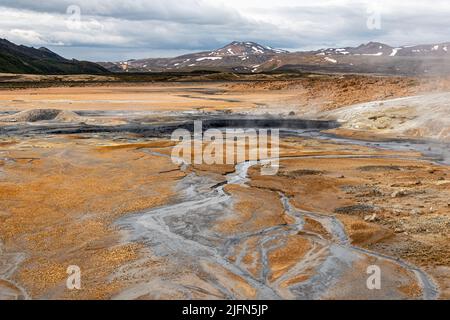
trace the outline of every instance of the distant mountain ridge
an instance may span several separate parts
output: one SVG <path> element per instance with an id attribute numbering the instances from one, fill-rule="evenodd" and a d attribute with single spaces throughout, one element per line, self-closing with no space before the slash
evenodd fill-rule
<path id="1" fill-rule="evenodd" d="M 0 39 L 0 72 L 5 73 L 43 74 L 105 74 L 110 72 L 107 69 L 97 64 L 92 62 L 73 60 L 69 60 L 64 58 L 44 47 L 38 49 L 21 45 L 17 45 L 5 39 Z"/>
<path id="2" fill-rule="evenodd" d="M 287 70 L 304 71 L 309 72 L 372 73 L 410 75 L 423 74 L 438 74 L 450 71 L 450 43 L 395 47 L 378 42 L 371 42 L 355 47 L 332 48 L 301 52 L 291 52 L 266 46 L 253 42 L 241 42 L 235 41 L 223 47 L 215 50 L 189 54 L 173 58 L 157 58 L 101 63 L 105 68 L 115 72 L 186 72 L 198 70 L 205 70 L 250 73 Z"/>
<path id="3" fill-rule="evenodd" d="M 175 71 L 179 71 L 199 69 L 206 69 L 204 70 L 214 69 L 231 70 L 237 72 L 253 72 L 258 71 L 259 65 L 265 63 L 273 57 L 279 55 L 287 54 L 290 52 L 283 50 L 261 45 L 254 42 L 242 42 L 234 41 L 223 47 L 212 51 L 208 51 L 189 54 L 173 58 L 156 58 L 133 60 L 111 63 L 99 63 L 112 71 L 118 72 L 123 71 L 154 72 Z"/>
<path id="4" fill-rule="evenodd" d="M 390 56 L 445 56 L 450 54 L 450 42 L 437 44 L 410 46 L 394 47 L 378 42 L 369 42 L 369 43 L 361 45 L 355 48 L 351 47 L 322 49 L 315 52 L 318 54 L 333 55 L 333 54 L 342 55 L 358 55 L 381 56 L 385 55 Z"/>
<path id="5" fill-rule="evenodd" d="M 242 42 L 234 41 L 216 50 L 193 53 L 173 58 L 157 58 L 97 63 L 66 59 L 44 47 L 38 49 L 21 45 L 17 45 L 5 39 L 0 39 L 0 73 L 47 74 L 106 74 L 112 72 L 178 72 L 209 71 L 243 73 L 276 72 L 350 73 L 362 73 L 396 75 L 445 75 L 450 74 L 450 42 L 435 44 L 395 47 L 378 42 L 371 42 L 354 47 L 330 48 L 312 51 L 296 52 L 291 52 L 266 46 L 253 42 Z"/>

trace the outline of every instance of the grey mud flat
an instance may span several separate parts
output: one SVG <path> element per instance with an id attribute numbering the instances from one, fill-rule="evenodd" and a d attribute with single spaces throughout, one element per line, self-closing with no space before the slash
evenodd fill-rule
<path id="1" fill-rule="evenodd" d="M 291 216 L 295 222 L 287 225 L 280 225 L 249 232 L 225 235 L 215 231 L 214 226 L 225 217 L 233 214 L 233 198 L 224 191 L 224 184 L 219 184 L 209 178 L 190 173 L 177 185 L 183 195 L 174 203 L 120 219 L 117 224 L 125 233 L 124 242 L 143 242 L 156 256 L 170 259 L 175 268 L 202 278 L 208 284 L 202 290 L 203 296 L 226 299 L 244 299 L 248 298 L 265 299 L 404 299 L 409 298 L 397 288 L 415 282 L 421 289 L 421 298 L 426 300 L 437 299 L 439 295 L 439 290 L 432 279 L 421 269 L 397 259 L 352 246 L 341 223 L 334 217 L 299 210 L 294 207 L 287 196 L 280 193 L 280 200 L 287 214 Z M 309 251 L 286 272 L 274 281 L 270 279 L 269 255 L 272 251 L 284 247 L 289 236 L 301 234 L 311 245 Z M 193 299 L 200 288 L 193 288 L 180 281 L 175 273 L 156 285 L 154 281 L 130 287 L 116 297 L 120 299 L 131 299 L 147 295 L 165 295 L 174 290 L 183 294 L 182 298 Z M 261 268 L 257 275 L 250 272 L 247 265 L 243 261 L 243 257 L 249 253 L 246 244 L 249 239 L 257 243 L 256 250 L 260 257 Z M 248 169 L 258 162 L 245 162 L 236 165 L 235 172 L 227 175 L 227 183 L 246 186 Z M 235 277 L 230 277 L 225 281 L 216 275 L 216 268 L 224 270 L 242 280 L 257 293 L 253 298 L 234 291 Z M 383 284 L 381 290 L 369 290 L 366 284 L 368 276 L 367 268 L 372 265 L 379 266 L 383 271 Z M 303 230 L 305 216 L 320 223 L 331 236 L 331 240 L 324 239 L 320 234 Z M 302 282 L 288 281 L 308 273 L 308 279 Z"/>

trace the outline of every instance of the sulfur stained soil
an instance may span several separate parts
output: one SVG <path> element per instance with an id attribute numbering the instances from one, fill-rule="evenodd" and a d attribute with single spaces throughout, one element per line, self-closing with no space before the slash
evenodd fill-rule
<path id="1" fill-rule="evenodd" d="M 55 108 L 65 110 L 116 110 L 139 111 L 165 111 L 196 110 L 205 111 L 218 110 L 264 112 L 284 113 L 294 112 L 304 115 L 315 114 L 319 111 L 332 110 L 357 103 L 411 96 L 424 93 L 447 91 L 450 87 L 449 78 L 378 77 L 355 75 L 313 75 L 297 77 L 292 80 L 262 75 L 249 80 L 245 78 L 238 81 L 175 82 L 137 83 L 119 83 L 107 81 L 103 83 L 87 82 L 83 85 L 74 83 L 70 86 L 53 86 L 40 88 L 0 89 L 0 104 L 8 106 L 8 110 L 48 109 Z"/>
<path id="2" fill-rule="evenodd" d="M 415 159 L 407 160 L 408 155 L 382 152 L 371 150 L 351 151 L 356 156 L 358 152 L 371 154 L 374 158 L 341 158 L 335 149 L 331 151 L 332 158 L 307 158 L 312 155 L 307 146 L 312 143 L 321 145 L 322 143 L 307 141 L 298 142 L 290 141 L 283 147 L 289 150 L 289 154 L 299 156 L 303 154 L 305 158 L 282 160 L 278 176 L 260 176 L 256 167 L 250 170 L 251 181 L 248 185 L 261 189 L 282 192 L 290 196 L 294 205 L 299 209 L 336 216 L 343 224 L 348 235 L 354 245 L 402 259 L 424 267 L 433 275 L 439 275 L 435 278 L 442 290 L 441 298 L 449 299 L 449 278 L 442 275 L 450 264 L 449 238 L 450 216 L 450 193 L 449 174 L 449 167 Z M 324 233 L 323 229 L 315 222 L 304 229 Z M 318 147 L 317 155 L 324 154 Z"/>
<path id="3" fill-rule="evenodd" d="M 260 284 L 273 289 L 283 298 L 296 298 L 294 287 L 308 283 L 318 274 L 317 265 L 309 260 L 317 253 L 317 263 L 322 263 L 327 250 L 318 248 L 317 239 L 332 244 L 338 242 L 325 224 L 313 216 L 304 216 L 304 227 L 296 232 L 297 218 L 286 208 L 284 194 L 295 210 L 336 218 L 341 223 L 352 246 L 404 261 L 423 269 L 438 286 L 440 299 L 450 299 L 449 267 L 450 263 L 450 170 L 448 165 L 432 162 L 416 151 L 397 151 L 337 141 L 297 137 L 282 137 L 280 168 L 276 176 L 261 176 L 258 165 L 250 166 L 247 181 L 226 185 L 227 176 L 235 170 L 234 165 L 195 165 L 185 169 L 173 163 L 169 157 L 174 143 L 164 138 L 149 138 L 136 134 L 112 133 L 106 136 L 100 134 L 0 136 L 0 299 L 224 299 L 231 298 L 254 299 L 260 297 Z M 0 103 L 12 111 L 47 108 L 76 111 L 127 111 L 144 112 L 203 111 L 281 113 L 294 112 L 298 116 L 314 111 L 337 109 L 354 103 L 412 95 L 431 90 L 447 90 L 447 82 L 441 79 L 390 78 L 319 76 L 289 81 L 250 81 L 235 83 L 166 83 L 130 85 L 113 84 L 83 87 L 59 87 L 12 90 L 0 90 Z M 220 239 L 232 239 L 231 249 L 217 261 L 201 256 L 195 261 L 161 250 L 160 245 L 144 239 L 129 241 L 125 235 L 132 231 L 118 227 L 117 222 L 126 217 L 160 213 L 178 203 L 189 186 L 183 182 L 192 175 L 205 182 L 204 193 L 223 187 L 224 196 L 228 197 L 222 213 L 216 219 L 214 210 L 206 209 L 203 223 L 195 226 L 196 220 L 174 219 L 168 229 L 182 235 L 194 229 L 188 238 L 196 243 L 220 246 Z M 366 274 L 365 265 L 379 261 L 366 256 L 341 273 L 337 284 L 322 293 L 321 298 L 372 298 L 355 275 Z M 411 271 L 393 262 L 385 262 L 387 277 L 399 279 L 389 283 L 389 290 L 406 299 L 420 298 L 424 290 Z M 82 271 L 82 290 L 70 291 L 66 287 L 68 265 L 79 265 Z M 389 140 L 391 136 L 343 129 L 334 132 L 348 137 L 376 141 Z M 129 115 L 91 120 L 114 126 Z M 185 247 L 187 256 L 192 248 Z"/>
<path id="4" fill-rule="evenodd" d="M 2 210 L 0 229 L 1 238 L 6 252 L 23 252 L 26 257 L 11 279 L 23 285 L 31 297 L 52 298 L 108 298 L 120 287 L 120 283 L 109 281 L 108 277 L 121 263 L 137 258 L 140 245 L 124 245 L 120 243 L 118 233 L 111 228 L 111 224 L 118 216 L 164 204 L 174 196 L 173 184 L 184 175 L 172 169 L 178 168 L 168 160 L 152 156 L 139 150 L 143 147 L 166 145 L 164 141 L 147 142 L 143 144 L 121 144 L 111 141 L 79 139 L 75 137 L 49 137 L 45 139 L 23 139 L 2 147 L 0 194 L 0 206 Z M 67 265 L 83 265 L 84 281 L 83 285 L 86 289 L 81 294 L 69 295 L 65 292 L 64 281 L 67 277 Z"/>

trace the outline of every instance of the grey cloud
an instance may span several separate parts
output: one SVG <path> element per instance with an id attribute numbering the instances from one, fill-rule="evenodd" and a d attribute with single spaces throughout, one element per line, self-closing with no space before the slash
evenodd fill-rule
<path id="1" fill-rule="evenodd" d="M 74 56 L 79 55 L 97 60 L 100 52 L 105 54 L 105 60 L 117 60 L 136 52 L 136 57 L 155 56 L 155 52 L 164 55 L 173 55 L 179 52 L 207 50 L 221 46 L 234 40 L 254 41 L 276 47 L 291 49 L 315 49 L 323 47 L 356 45 L 373 40 L 385 42 L 392 45 L 417 44 L 432 42 L 449 41 L 448 17 L 450 13 L 450 5 L 446 5 L 444 1 L 437 1 L 435 6 L 426 6 L 422 1 L 412 1 L 410 5 L 403 4 L 399 1 L 384 1 L 381 30 L 370 30 L 366 28 L 367 4 L 362 1 L 339 0 L 331 1 L 332 5 L 325 6 L 301 0 L 266 7 L 245 8 L 241 6 L 227 6 L 211 0 L 153 0 L 149 1 L 139 0 L 132 1 L 120 0 L 101 1 L 97 0 L 50 0 L 43 2 L 20 0 L 0 0 L 0 36 L 9 38 L 13 41 L 30 45 L 56 45 L 69 54 L 72 47 Z M 67 28 L 66 7 L 73 4 L 80 5 L 82 13 L 82 22 L 79 29 Z"/>
<path id="2" fill-rule="evenodd" d="M 78 6 L 83 15 L 117 18 L 127 20 L 150 20 L 173 21 L 192 24 L 225 24 L 242 22 L 244 19 L 236 10 L 222 5 L 215 5 L 203 0 L 186 0 L 182 1 L 176 0 L 135 0 L 131 1 L 123 0 L 50 0 L 43 1 L 27 0 L 1 0 L 0 5 L 4 7 L 48 13 L 53 13 L 64 14 L 70 6 Z"/>

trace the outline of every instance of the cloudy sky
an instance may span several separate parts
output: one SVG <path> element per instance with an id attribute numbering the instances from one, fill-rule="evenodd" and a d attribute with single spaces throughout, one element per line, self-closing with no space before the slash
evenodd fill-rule
<path id="1" fill-rule="evenodd" d="M 254 41 L 262 44 L 294 51 L 340 46 L 355 45 L 371 41 L 379 41 L 396 46 L 450 41 L 450 0 L 317 0 L 313 1 L 299 0 L 85 0 L 0 0 L 0 37 L 18 43 L 37 47 L 45 46 L 67 57 L 97 61 L 114 61 L 135 58 L 174 56 L 188 52 L 215 49 L 235 40 L 242 41 Z"/>

